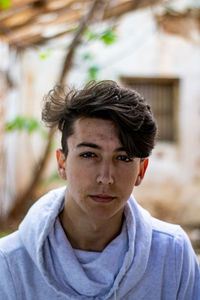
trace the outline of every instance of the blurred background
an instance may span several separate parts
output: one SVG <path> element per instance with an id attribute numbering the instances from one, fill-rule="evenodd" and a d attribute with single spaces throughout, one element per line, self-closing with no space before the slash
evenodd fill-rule
<path id="1" fill-rule="evenodd" d="M 180 223 L 188 233 L 198 254 L 200 246 L 200 0 L 51 0 L 0 0 L 0 236 L 15 229 L 31 205 L 44 193 L 66 183 L 59 179 L 56 166 L 55 149 L 60 146 L 60 135 L 53 130 L 49 131 L 41 122 L 42 99 L 55 84 L 59 83 L 81 88 L 90 80 L 112 79 L 122 85 L 138 90 L 150 104 L 159 127 L 159 133 L 156 146 L 151 156 L 148 171 L 142 185 L 133 191 L 138 202 L 150 211 L 153 216 L 174 223 Z"/>

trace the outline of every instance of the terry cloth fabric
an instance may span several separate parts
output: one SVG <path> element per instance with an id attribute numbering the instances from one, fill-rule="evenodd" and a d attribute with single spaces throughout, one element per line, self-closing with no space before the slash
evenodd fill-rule
<path id="1" fill-rule="evenodd" d="M 200 300 L 200 295 L 199 291 L 200 283 L 199 266 L 187 235 L 179 226 L 166 223 L 151 217 L 149 213 L 138 205 L 132 195 L 126 204 L 124 212 L 124 221 L 121 232 L 115 239 L 110 242 L 102 252 L 90 252 L 73 249 L 66 237 L 58 217 L 64 206 L 65 187 L 49 192 L 34 204 L 21 224 L 19 230 L 8 236 L 0 239 L 0 300 L 46 300 L 53 299 L 67 300 L 71 299 L 90 300 L 144 300 Z"/>

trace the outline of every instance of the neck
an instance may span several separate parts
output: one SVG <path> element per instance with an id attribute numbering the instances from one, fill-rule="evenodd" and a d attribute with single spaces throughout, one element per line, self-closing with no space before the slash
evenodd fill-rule
<path id="1" fill-rule="evenodd" d="M 100 252 L 120 233 L 122 224 L 122 218 L 123 212 L 120 212 L 120 215 L 114 216 L 108 220 L 95 220 L 86 216 L 85 218 L 81 218 L 77 217 L 76 219 L 70 217 L 70 213 L 66 204 L 64 209 L 60 215 L 60 220 L 63 228 L 67 236 L 67 237 L 73 248 L 83 250 Z M 121 221 L 116 222 L 116 219 Z"/>

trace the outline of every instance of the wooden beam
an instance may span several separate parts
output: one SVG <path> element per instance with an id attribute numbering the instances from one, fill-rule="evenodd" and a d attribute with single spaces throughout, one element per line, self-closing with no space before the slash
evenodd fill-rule
<path id="1" fill-rule="evenodd" d="M 88 0 L 68 0 L 67 2 L 63 0 L 51 0 L 53 1 L 48 1 L 46 5 L 39 7 L 36 6 L 33 10 L 31 7 L 35 1 L 27 1 L 25 5 L 29 5 L 28 7 L 18 14 L 12 18 L 4 19 L 4 22 L 1 22 L 0 31 L 1 35 L 5 35 L 10 44 L 19 44 L 23 45 L 28 44 L 30 45 L 31 40 L 33 44 L 42 43 L 43 32 L 51 26 L 62 24 L 68 24 L 73 23 L 78 21 L 84 13 L 85 4 L 88 4 Z M 149 5 L 149 0 L 116 0 L 116 2 L 111 2 L 108 0 L 104 0 L 103 3 L 107 5 L 103 17 L 104 20 L 115 17 L 118 17 L 126 13 L 136 9 L 145 7 L 145 6 Z M 152 0 L 152 4 L 156 4 L 163 1 L 161 0 Z M 48 13 L 55 14 L 54 18 L 48 18 Z M 41 19 L 46 16 L 47 17 L 46 21 Z M 53 37 L 57 35 L 56 31 Z M 57 4 L 61 2 L 60 6 Z M 44 42 L 46 38 L 44 35 Z"/>
<path id="2" fill-rule="evenodd" d="M 105 10 L 104 19 L 108 19 L 114 17 L 118 17 L 124 14 L 132 11 L 138 9 L 144 8 L 146 7 L 155 5 L 163 1 L 164 0 L 152 0 L 151 2 L 148 0 L 143 0 L 137 1 L 139 0 L 133 1 L 134 0 L 129 0 L 127 1 L 119 3 L 119 4 L 112 7 L 111 5 Z"/>
<path id="3" fill-rule="evenodd" d="M 58 0 L 53 0 L 47 1 L 43 0 L 44 4 L 43 6 L 38 6 L 33 4 L 38 2 L 37 1 L 33 1 L 27 0 L 27 3 L 12 7 L 4 11 L 0 11 L 0 21 L 4 21 L 24 12 L 26 12 L 29 10 L 40 10 L 39 14 L 45 11 L 45 13 L 56 12 L 61 12 L 65 9 L 68 8 L 73 7 L 79 3 L 81 7 L 82 6 L 88 3 L 89 0 L 60 0 L 58 1 L 62 3 L 62 5 L 57 5 Z"/>
<path id="4" fill-rule="evenodd" d="M 2 21 L 15 15 L 25 10 L 30 7 L 34 8 L 34 3 L 38 2 L 38 0 L 13 0 L 11 1 L 11 5 L 8 9 L 4 10 L 0 10 L 0 21 Z"/>

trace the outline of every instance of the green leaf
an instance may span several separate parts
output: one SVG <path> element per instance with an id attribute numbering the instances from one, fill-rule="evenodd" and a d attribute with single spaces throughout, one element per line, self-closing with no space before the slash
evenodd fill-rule
<path id="1" fill-rule="evenodd" d="M 97 79 L 97 77 L 99 70 L 100 70 L 98 66 L 91 66 L 88 70 L 89 76 L 88 80 L 91 81 L 89 80 L 93 80 Z"/>
<path id="2" fill-rule="evenodd" d="M 117 37 L 114 31 L 110 29 L 106 30 L 101 36 L 101 40 L 105 43 L 103 44 L 110 45 L 112 44 L 117 41 L 116 40 Z"/>
<path id="3" fill-rule="evenodd" d="M 52 53 L 52 51 L 53 50 L 49 49 L 45 51 L 40 53 L 39 54 L 40 59 L 44 60 L 45 59 L 49 57 Z"/>
<path id="4" fill-rule="evenodd" d="M 28 117 L 18 116 L 16 118 L 6 123 L 5 126 L 6 131 L 10 132 L 13 131 L 21 131 L 23 130 L 30 134 L 34 132 L 39 132 L 44 138 L 46 134 L 44 130 L 41 126 L 38 120 L 32 117 Z"/>
<path id="5" fill-rule="evenodd" d="M 22 130 L 24 121 L 22 118 L 23 117 L 19 117 L 19 116 L 17 117 L 11 121 L 7 122 L 5 128 L 6 126 L 6 130 L 8 131 L 21 130 Z"/>
<path id="6" fill-rule="evenodd" d="M 111 30 L 110 28 L 101 33 L 96 33 L 92 31 L 88 28 L 89 29 L 86 29 L 84 33 L 84 37 L 89 41 L 95 40 L 99 40 L 103 42 L 105 45 L 109 45 L 115 42 L 117 38 L 117 36 L 112 28 Z"/>
<path id="7" fill-rule="evenodd" d="M 11 0 L 0 0 L 0 7 L 3 11 L 4 10 L 8 9 L 11 5 Z"/>
<path id="8" fill-rule="evenodd" d="M 93 59 L 93 56 L 89 53 L 85 53 L 83 56 L 83 60 L 89 60 Z"/>
<path id="9" fill-rule="evenodd" d="M 83 35 L 88 41 L 94 40 L 99 38 L 99 34 L 97 34 L 93 32 L 89 29 L 86 29 Z"/>
<path id="10" fill-rule="evenodd" d="M 25 126 L 25 128 L 29 134 L 30 133 L 37 131 L 39 127 L 39 124 L 36 120 L 32 119 L 27 119 L 25 124 L 24 124 Z"/>

